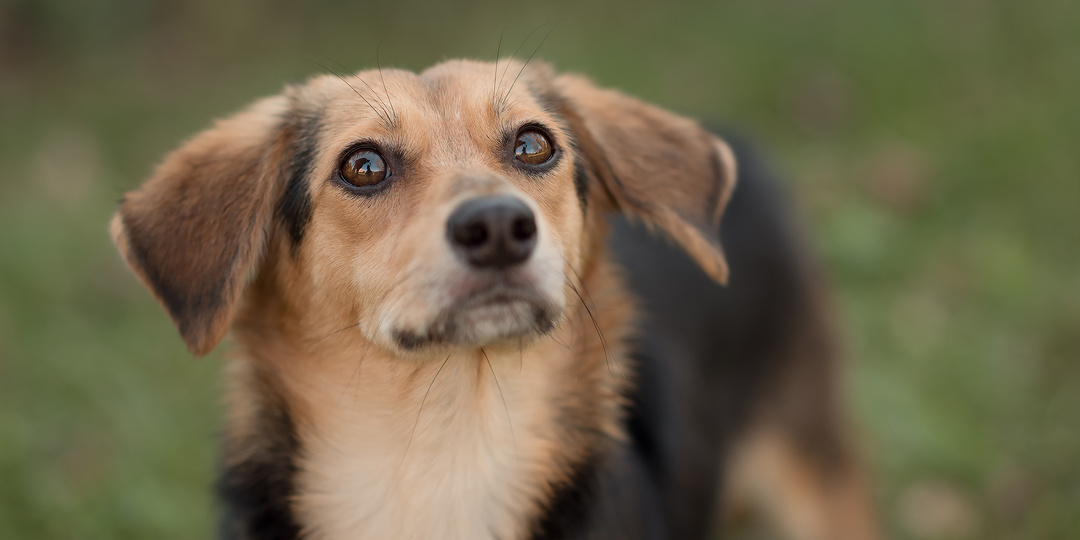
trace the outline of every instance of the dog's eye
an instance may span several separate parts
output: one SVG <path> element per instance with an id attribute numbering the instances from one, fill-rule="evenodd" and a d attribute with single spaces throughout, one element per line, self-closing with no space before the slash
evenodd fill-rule
<path id="1" fill-rule="evenodd" d="M 532 165 L 538 165 L 546 162 L 552 157 L 553 153 L 552 147 L 546 135 L 539 131 L 530 129 L 521 132 L 518 136 L 515 145 L 514 154 L 516 159 L 524 163 Z"/>
<path id="2" fill-rule="evenodd" d="M 357 150 L 348 156 L 341 166 L 340 173 L 342 178 L 350 184 L 359 187 L 372 186 L 384 180 L 389 174 L 387 164 L 380 154 L 373 150 L 364 148 Z"/>

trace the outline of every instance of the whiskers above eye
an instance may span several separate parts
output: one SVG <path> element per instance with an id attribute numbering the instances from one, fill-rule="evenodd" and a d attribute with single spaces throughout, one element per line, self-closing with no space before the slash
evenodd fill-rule
<path id="1" fill-rule="evenodd" d="M 382 81 L 383 90 L 389 104 L 391 113 L 396 120 L 397 117 L 397 113 L 394 107 L 392 99 L 386 85 L 385 78 L 381 65 L 380 53 L 381 49 L 381 41 L 376 48 L 376 61 L 381 83 Z"/>
<path id="2" fill-rule="evenodd" d="M 363 78 L 356 76 L 355 78 L 365 85 L 372 92 L 372 97 L 380 106 L 382 110 L 376 109 L 369 99 L 362 94 L 357 88 L 347 81 L 345 77 L 327 66 L 318 62 L 312 62 L 321 67 L 335 76 L 345 84 L 373 110 L 376 114 L 386 125 L 391 127 L 396 126 L 397 113 L 394 109 L 391 100 L 389 110 L 377 92 Z M 324 56 L 324 58 L 337 65 L 345 71 L 350 71 L 337 62 Z M 381 64 L 379 70 L 380 78 L 382 78 Z M 389 93 L 387 93 L 387 99 L 389 100 Z M 383 83 L 385 91 L 385 80 Z"/>
<path id="3" fill-rule="evenodd" d="M 519 45 L 503 68 L 502 74 L 497 76 L 497 83 L 493 88 L 493 92 L 492 96 L 495 112 L 498 113 L 505 109 L 507 103 L 513 88 L 521 75 L 551 34 L 558 27 L 562 19 L 543 23 L 532 30 Z M 500 98 L 496 97 L 509 68 L 522 48 L 536 32 L 548 25 L 551 25 L 551 27 L 520 69 L 506 93 Z M 499 50 L 501 53 L 501 44 L 505 28 L 500 35 L 499 44 Z M 497 74 L 499 61 L 498 62 L 499 52 L 497 52 L 495 68 Z"/>

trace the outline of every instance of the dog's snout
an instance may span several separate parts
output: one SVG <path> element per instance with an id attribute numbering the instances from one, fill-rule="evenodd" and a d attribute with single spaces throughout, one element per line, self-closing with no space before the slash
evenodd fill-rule
<path id="1" fill-rule="evenodd" d="M 510 196 L 489 196 L 470 199 L 460 205 L 451 215 L 447 224 L 448 239 L 457 253 L 472 267 L 503 269 L 523 262 L 530 256 L 536 244 L 537 232 L 535 217 L 531 209 L 520 199 Z"/>

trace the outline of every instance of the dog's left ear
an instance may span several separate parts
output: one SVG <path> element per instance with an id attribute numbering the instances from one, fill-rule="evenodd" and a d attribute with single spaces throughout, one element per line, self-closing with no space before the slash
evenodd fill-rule
<path id="1" fill-rule="evenodd" d="M 297 130 L 284 120 L 287 115 L 287 99 L 281 96 L 262 100 L 201 133 L 168 156 L 144 185 L 125 196 L 111 223 L 112 238 L 127 263 L 169 313 L 190 351 L 197 356 L 205 355 L 222 339 L 229 327 L 248 276 L 255 272 L 272 228 L 275 206 L 283 191 Z"/>
<path id="2" fill-rule="evenodd" d="M 661 230 L 688 252 L 707 274 L 718 282 L 727 283 L 728 269 L 719 240 L 719 220 L 735 184 L 736 171 L 734 155 L 728 145 L 692 121 L 612 90 L 600 89 L 580 76 L 564 75 L 553 80 L 553 89 L 559 96 L 560 110 L 573 132 L 580 159 L 585 159 L 587 169 L 603 189 L 601 194 L 611 203 L 611 208 Z"/>

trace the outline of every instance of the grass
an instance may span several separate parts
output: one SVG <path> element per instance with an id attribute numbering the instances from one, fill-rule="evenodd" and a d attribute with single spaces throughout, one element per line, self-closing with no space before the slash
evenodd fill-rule
<path id="1" fill-rule="evenodd" d="M 106 0 L 75 10 L 59 0 L 0 5 L 0 538 L 191 538 L 211 532 L 215 429 L 219 423 L 219 354 L 191 361 L 163 312 L 122 266 L 107 238 L 106 224 L 120 194 L 140 183 L 160 156 L 217 116 L 320 71 L 327 58 L 354 68 L 385 64 L 418 70 L 449 56 L 492 58 L 504 27 L 504 55 L 538 24 L 562 20 L 539 54 L 564 71 L 574 71 L 685 113 L 741 125 L 776 156 L 836 287 L 851 359 L 848 394 L 877 478 L 882 511 L 893 538 L 1067 539 L 1080 536 L 1080 234 L 1080 31 L 1080 4 L 1064 2 L 888 2 L 848 0 L 657 4 L 592 2 L 518 6 L 419 4 L 268 6 L 251 2 L 124 5 Z"/>

